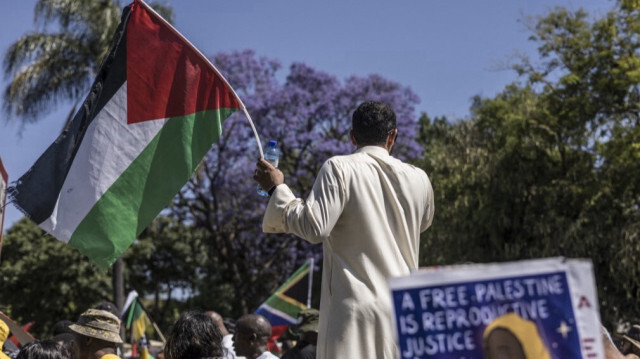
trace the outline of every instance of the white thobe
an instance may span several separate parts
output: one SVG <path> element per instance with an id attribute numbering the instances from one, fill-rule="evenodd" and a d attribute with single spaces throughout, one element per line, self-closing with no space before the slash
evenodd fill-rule
<path id="1" fill-rule="evenodd" d="M 317 358 L 395 358 L 398 354 L 394 339 L 391 315 L 391 298 L 387 284 L 387 278 L 406 275 L 418 267 L 420 233 L 430 226 L 434 215 L 433 189 L 425 171 L 394 158 L 383 147 L 365 146 L 350 155 L 332 157 L 323 166 L 306 201 L 295 197 L 289 187 L 283 184 L 276 187 L 269 201 L 263 221 L 263 231 L 269 233 L 292 233 L 310 242 L 323 244 L 323 266 Z"/>

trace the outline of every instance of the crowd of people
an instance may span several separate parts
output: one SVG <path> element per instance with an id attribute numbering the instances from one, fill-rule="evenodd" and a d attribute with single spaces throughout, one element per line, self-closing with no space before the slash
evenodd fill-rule
<path id="1" fill-rule="evenodd" d="M 272 334 L 272 327 L 266 318 L 258 314 L 245 314 L 237 320 L 223 319 L 216 311 L 191 311 L 183 313 L 172 326 L 165 344 L 158 350 L 140 350 L 134 358 L 147 359 L 199 359 L 214 358 L 231 359 L 235 358 L 258 359 L 280 358 L 289 359 L 315 359 L 315 353 L 319 312 L 313 308 L 300 312 L 299 323 L 288 328 L 277 355 L 269 352 L 267 344 Z M 53 337 L 46 339 L 36 340 L 14 349 L 4 348 L 0 353 L 0 359 L 108 359 L 133 358 L 129 352 L 123 354 L 122 347 L 123 340 L 121 336 L 122 324 L 115 306 L 107 301 L 82 313 L 76 322 L 60 321 L 54 326 Z M 0 343 L 5 341 L 10 333 L 6 323 L 0 319 Z"/>
<path id="2" fill-rule="evenodd" d="M 625 333 L 617 334 L 612 337 L 604 327 L 602 330 L 603 334 L 604 350 L 606 359 L 640 359 L 640 325 L 634 324 Z"/>
<path id="3" fill-rule="evenodd" d="M 95 307 L 87 310 L 74 322 L 64 320 L 55 324 L 52 338 L 36 340 L 12 350 L 6 346 L 0 353 L 0 359 L 128 359 L 132 358 L 147 359 L 203 359 L 212 358 L 231 359 L 236 358 L 259 359 L 281 358 L 286 359 L 316 359 L 319 311 L 314 309 L 303 310 L 299 313 L 298 323 L 289 327 L 279 339 L 279 351 L 277 355 L 269 351 L 267 343 L 272 334 L 272 328 L 267 319 L 258 314 L 247 314 L 236 320 L 224 318 L 215 311 L 191 311 L 183 313 L 172 326 L 164 346 L 156 350 L 140 351 L 134 358 L 129 351 L 123 354 L 122 349 L 123 338 L 121 336 L 122 328 L 116 307 L 111 302 L 103 302 Z M 640 325 L 634 325 L 623 334 L 611 335 L 602 327 L 605 359 L 640 359 Z M 5 342 L 10 333 L 9 328 L 6 323 L 0 320 L 0 343 Z"/>
<path id="4" fill-rule="evenodd" d="M 290 233 L 310 242 L 323 244 L 323 268 L 320 307 L 317 335 L 305 336 L 290 352 L 301 357 L 312 351 L 308 344 L 313 339 L 317 358 L 393 358 L 397 354 L 391 321 L 391 304 L 386 283 L 389 278 L 407 275 L 418 268 L 420 234 L 430 226 L 434 215 L 434 196 L 429 178 L 423 170 L 391 156 L 398 133 L 395 113 L 388 105 L 377 101 L 365 101 L 352 114 L 352 128 L 347 135 L 356 149 L 352 154 L 332 157 L 324 163 L 307 199 L 297 198 L 285 182 L 283 173 L 263 158 L 258 161 L 253 178 L 270 196 L 263 221 L 263 231 L 267 233 Z M 250 314 L 238 319 L 232 341 L 228 339 L 230 334 L 222 335 L 228 330 L 218 326 L 212 327 L 211 318 L 194 312 L 180 317 L 174 326 L 164 351 L 165 359 L 233 357 L 237 354 L 250 358 L 268 358 L 273 356 L 266 350 L 266 342 L 271 332 L 270 324 L 260 315 Z M 109 342 L 112 348 L 118 342 L 106 340 L 106 336 L 87 335 L 90 324 L 98 320 L 89 312 L 70 328 L 73 332 L 76 351 L 93 352 L 95 358 L 114 354 L 103 344 Z M 112 318 L 103 313 L 97 326 L 102 334 L 112 322 Z"/>
<path id="5" fill-rule="evenodd" d="M 375 101 L 365 101 L 354 111 L 349 137 L 356 150 L 352 154 L 332 157 L 323 164 L 307 199 L 297 198 L 286 184 L 283 173 L 263 158 L 258 161 L 253 178 L 269 195 L 262 226 L 265 233 L 291 233 L 311 243 L 323 244 L 323 266 L 320 311 L 302 312 L 295 345 L 285 345 L 284 359 L 307 358 L 397 358 L 398 350 L 393 331 L 391 302 L 387 282 L 388 278 L 405 276 L 418 269 L 420 234 L 430 228 L 435 212 L 433 190 L 428 176 L 423 170 L 391 156 L 398 134 L 395 113 L 388 105 Z M 155 354 L 158 359 L 185 359 L 230 358 L 266 359 L 278 357 L 269 351 L 267 344 L 273 330 L 266 318 L 256 314 L 246 314 L 229 326 L 216 312 L 189 312 L 181 315 L 172 327 L 163 350 Z M 51 339 L 33 342 L 23 347 L 17 355 L 17 359 L 80 359 L 118 359 L 117 345 L 121 343 L 119 318 L 106 307 L 89 309 L 74 323 L 68 325 L 69 332 L 61 333 Z M 603 329 L 606 359 L 637 358 L 636 352 L 640 352 L 640 338 L 623 337 L 624 346 L 616 346 L 610 335 Z M 520 355 L 512 358 L 539 359 Z M 489 355 L 488 359 L 504 357 Z"/>

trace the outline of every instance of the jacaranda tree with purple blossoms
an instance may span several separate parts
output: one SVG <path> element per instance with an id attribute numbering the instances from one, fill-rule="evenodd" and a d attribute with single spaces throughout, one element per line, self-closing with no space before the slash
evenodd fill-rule
<path id="1" fill-rule="evenodd" d="M 261 222 L 268 199 L 256 195 L 256 184 L 252 178 L 259 152 L 255 138 L 247 121 L 242 113 L 236 113 L 224 122 L 222 136 L 203 162 L 198 172 L 176 199 L 171 209 L 171 215 L 206 233 L 205 243 L 208 259 L 198 274 L 200 278 L 199 293 L 194 303 L 202 306 L 215 307 L 217 298 L 223 314 L 234 315 L 254 311 L 297 267 L 312 257 L 319 263 L 322 253 L 321 245 L 312 245 L 292 235 L 270 235 L 262 233 Z M 350 153 L 356 149 L 350 142 L 348 134 L 351 124 L 351 115 L 359 103 L 366 100 L 377 100 L 389 104 L 396 111 L 400 140 L 394 149 L 394 156 L 409 161 L 422 157 L 423 149 L 415 140 L 418 127 L 414 106 L 419 102 L 417 96 L 408 88 L 377 75 L 362 77 L 353 76 L 342 81 L 334 76 L 300 63 L 291 64 L 286 77 L 280 76 L 281 66 L 276 60 L 256 56 L 253 51 L 246 51 L 218 54 L 211 59 L 238 93 L 252 117 L 263 144 L 270 139 L 277 140 L 281 155 L 279 166 L 284 173 L 286 182 L 296 194 L 305 198 L 311 189 L 316 174 L 325 160 L 334 155 Z M 224 307 L 223 302 L 231 303 L 232 307 Z"/>

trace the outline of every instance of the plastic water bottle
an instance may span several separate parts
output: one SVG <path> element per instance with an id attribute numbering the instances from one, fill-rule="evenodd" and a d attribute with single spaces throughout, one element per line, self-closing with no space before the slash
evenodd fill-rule
<path id="1" fill-rule="evenodd" d="M 264 154 L 264 159 L 269 162 L 275 167 L 277 168 L 278 166 L 279 157 L 280 153 L 277 147 L 277 140 L 270 140 L 267 148 Z M 262 189 L 260 185 L 258 185 L 257 190 L 258 194 L 262 196 L 268 197 L 269 196 L 268 192 Z"/>

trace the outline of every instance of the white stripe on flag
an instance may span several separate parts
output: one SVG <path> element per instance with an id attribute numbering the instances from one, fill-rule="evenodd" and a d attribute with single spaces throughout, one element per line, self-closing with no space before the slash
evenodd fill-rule
<path id="1" fill-rule="evenodd" d="M 298 318 L 294 318 L 287 314 L 272 307 L 265 304 L 264 304 L 259 307 L 259 309 L 261 308 L 268 312 L 272 313 L 273 314 L 284 318 L 292 323 L 296 323 Z"/>
<path id="2" fill-rule="evenodd" d="M 127 88 L 126 83 L 122 86 L 102 109 L 89 126 L 63 185 L 51 216 L 39 226 L 61 241 L 68 242 L 76 228 L 86 216 L 94 205 L 147 146 L 163 127 L 167 119 L 148 121 L 127 125 Z"/>
<path id="3" fill-rule="evenodd" d="M 120 317 L 122 320 L 125 313 L 126 313 L 130 306 L 137 297 L 138 299 L 138 295 L 137 291 L 133 290 L 131 291 L 130 291 L 122 308 L 122 312 L 120 313 Z"/>

